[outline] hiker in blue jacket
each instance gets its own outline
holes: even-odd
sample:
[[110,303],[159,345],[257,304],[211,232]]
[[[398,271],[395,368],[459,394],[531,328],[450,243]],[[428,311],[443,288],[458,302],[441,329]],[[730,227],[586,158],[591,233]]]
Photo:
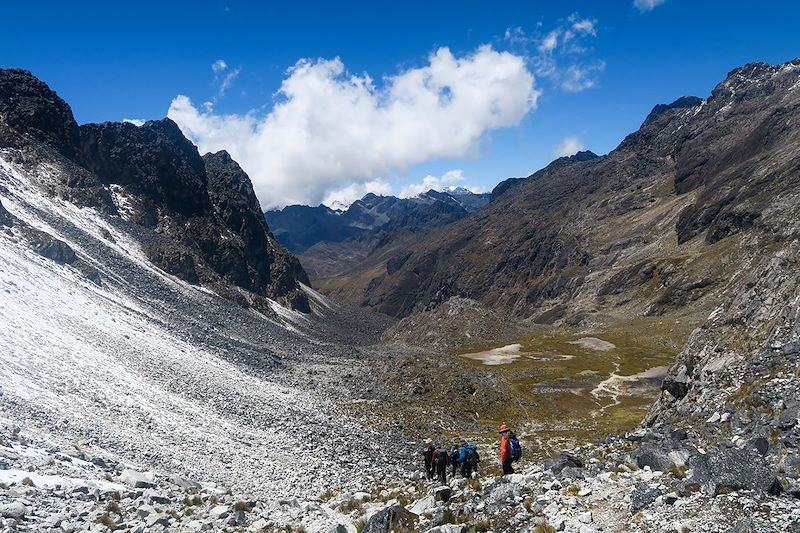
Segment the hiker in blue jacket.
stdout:
[[476,445],[470,444],[465,441],[462,441],[462,445],[460,449],[459,458],[459,462],[461,465],[461,472],[463,477],[470,479],[472,474],[476,469],[479,458]]

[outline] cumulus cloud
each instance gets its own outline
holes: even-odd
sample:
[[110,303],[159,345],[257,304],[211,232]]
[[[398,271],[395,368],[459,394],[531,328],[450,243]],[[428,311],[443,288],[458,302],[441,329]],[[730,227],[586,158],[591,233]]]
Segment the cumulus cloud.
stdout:
[[[421,183],[407,185],[402,187],[398,195],[401,198],[408,198],[417,196],[422,193],[432,190],[440,191],[453,189],[457,185],[463,186],[463,182],[466,181],[462,170],[458,169],[446,171],[441,177],[429,175],[425,176]],[[473,192],[484,192],[484,188],[479,187],[464,186]]]
[[363,198],[366,194],[371,193],[384,196],[392,194],[392,187],[390,183],[382,179],[377,179],[361,183],[352,183],[346,187],[336,190],[327,193],[321,203],[334,209],[344,209],[357,200]]
[[506,29],[504,39],[514,46],[522,47],[526,52],[535,75],[549,80],[554,86],[569,92],[579,92],[595,86],[599,75],[606,67],[603,61],[591,58],[591,40],[597,37],[597,20],[583,17],[575,13],[564,19],[557,26],[547,31],[542,31],[542,27],[538,26],[535,32],[529,35],[520,27]]
[[477,148],[484,134],[490,130],[516,125],[526,114],[535,109],[540,91],[536,89],[533,75],[523,57],[485,45],[464,57],[455,57],[448,48],[440,48],[429,56],[427,65],[384,78],[379,85],[367,74],[350,74],[340,59],[301,60],[288,70],[271,111],[265,114],[252,111],[243,115],[226,115],[215,112],[213,105],[195,106],[187,96],[179,95],[171,103],[168,114],[203,152],[227,149],[249,174],[263,207],[270,208],[296,203],[315,205],[333,191],[339,191],[349,183],[363,184],[436,158],[460,157]]
[[580,140],[580,139],[574,136],[570,136],[563,139],[561,143],[554,149],[553,154],[556,157],[562,157],[574,155],[574,154],[585,149],[584,145]]
[[639,11],[643,12],[652,10],[659,5],[663,4],[666,0],[634,0],[634,5]]

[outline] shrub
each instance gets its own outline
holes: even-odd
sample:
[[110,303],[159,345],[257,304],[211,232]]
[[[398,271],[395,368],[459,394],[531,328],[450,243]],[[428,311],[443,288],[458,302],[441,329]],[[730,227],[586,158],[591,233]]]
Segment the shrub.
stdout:
[[23,478],[20,484],[24,486],[35,487],[35,485],[33,481],[28,477]]
[[534,533],[556,533],[556,529],[552,526],[547,523],[548,522],[544,522],[539,524],[533,529]]

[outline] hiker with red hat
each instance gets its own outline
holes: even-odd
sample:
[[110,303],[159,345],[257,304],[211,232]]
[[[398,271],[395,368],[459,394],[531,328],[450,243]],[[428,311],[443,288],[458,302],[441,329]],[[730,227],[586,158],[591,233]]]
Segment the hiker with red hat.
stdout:
[[499,429],[500,441],[500,457],[503,471],[503,475],[513,474],[514,471],[511,465],[512,461],[512,453],[510,439],[511,430],[506,424],[502,424]]

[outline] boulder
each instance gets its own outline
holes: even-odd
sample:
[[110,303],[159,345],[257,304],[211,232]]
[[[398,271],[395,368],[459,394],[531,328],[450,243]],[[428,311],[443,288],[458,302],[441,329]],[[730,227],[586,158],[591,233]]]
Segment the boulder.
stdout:
[[124,469],[120,476],[120,480],[124,483],[134,488],[155,488],[156,484],[155,483],[153,472],[144,472],[144,473],[129,469]]
[[550,469],[555,474],[559,474],[564,468],[568,467],[579,468],[583,467],[583,461],[580,459],[566,452],[561,452],[545,462],[545,468]]
[[394,505],[380,510],[369,518],[361,533],[388,533],[393,530],[404,528],[410,530],[414,530],[415,524],[418,516],[399,505]]
[[709,493],[714,495],[743,489],[768,492],[772,489],[777,478],[775,474],[762,457],[747,450],[720,448],[709,450],[708,455],[697,455],[690,458],[688,464],[693,473],[692,478],[688,481],[700,484]]
[[428,495],[415,502],[412,506],[409,507],[409,511],[415,514],[420,515],[430,509],[435,508],[436,502],[434,496]]
[[445,502],[449,501],[452,494],[452,489],[448,486],[439,486],[434,491],[434,496],[435,500]]
[[172,479],[173,483],[174,483],[181,488],[186,491],[200,490],[202,487],[199,483],[182,477],[177,476],[173,476]]
[[638,467],[642,469],[648,466],[651,470],[664,471],[673,465],[669,455],[669,451],[652,444],[645,444],[638,449],[633,455]]
[[18,519],[24,517],[28,513],[28,509],[25,505],[20,502],[14,502],[12,503],[0,505],[0,515],[4,518]]
[[631,509],[634,513],[640,511],[654,502],[662,493],[661,489],[651,487],[644,483],[638,483],[634,489],[630,496],[631,504]]

